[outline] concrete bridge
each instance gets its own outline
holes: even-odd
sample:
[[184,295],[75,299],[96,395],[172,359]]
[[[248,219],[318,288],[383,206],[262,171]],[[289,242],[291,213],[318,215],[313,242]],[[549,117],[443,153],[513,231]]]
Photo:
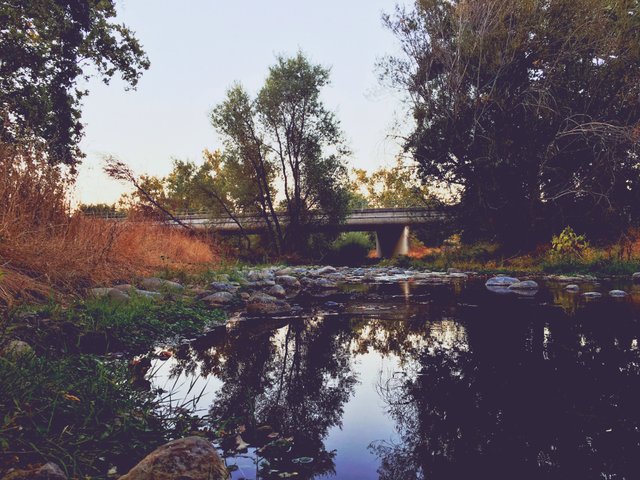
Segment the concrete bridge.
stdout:
[[[443,210],[438,210],[419,208],[391,208],[389,209],[374,209],[354,210],[349,213],[343,223],[324,223],[319,221],[314,230],[322,232],[369,231],[375,232],[377,253],[379,257],[390,257],[409,253],[408,235],[410,227],[420,225],[445,222],[451,219],[451,215]],[[179,220],[195,229],[207,229],[222,235],[230,235],[239,234],[241,230],[237,223],[228,218],[217,218],[203,214],[185,214],[176,216]],[[253,234],[265,232],[267,228],[263,218],[256,216],[239,216],[238,220],[242,225],[245,232]],[[282,214],[281,223],[286,226],[286,215]]]

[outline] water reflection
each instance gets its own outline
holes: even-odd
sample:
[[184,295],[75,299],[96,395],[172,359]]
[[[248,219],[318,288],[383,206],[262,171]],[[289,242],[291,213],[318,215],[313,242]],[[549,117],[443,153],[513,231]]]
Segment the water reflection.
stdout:
[[[267,460],[260,472],[234,472],[234,478],[282,478],[281,473],[297,473],[297,478],[449,479],[470,477],[515,478],[637,478],[640,467],[640,369],[638,310],[631,302],[583,302],[559,289],[543,289],[533,298],[491,294],[478,281],[460,285],[387,285],[342,292],[331,298],[345,304],[344,314],[325,316],[311,298],[305,306],[309,316],[288,323],[261,321],[245,322],[224,334],[198,340],[178,350],[170,374],[175,377],[215,377],[209,412],[212,424],[238,434],[248,444],[251,463]],[[267,433],[279,440],[289,439],[276,450],[264,447]],[[228,461],[242,463],[241,453]],[[375,470],[364,470],[367,461]]]

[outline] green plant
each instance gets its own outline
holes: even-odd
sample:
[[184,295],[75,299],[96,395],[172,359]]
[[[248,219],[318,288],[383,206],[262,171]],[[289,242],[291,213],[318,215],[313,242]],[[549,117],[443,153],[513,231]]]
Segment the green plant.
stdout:
[[348,265],[359,265],[366,262],[370,251],[373,247],[373,243],[367,234],[360,232],[348,232],[340,235],[332,244],[329,252],[328,259],[333,263]]
[[552,255],[575,257],[582,258],[584,252],[588,247],[588,243],[584,235],[577,235],[569,225],[558,235],[552,237],[551,243],[552,247],[551,248]]

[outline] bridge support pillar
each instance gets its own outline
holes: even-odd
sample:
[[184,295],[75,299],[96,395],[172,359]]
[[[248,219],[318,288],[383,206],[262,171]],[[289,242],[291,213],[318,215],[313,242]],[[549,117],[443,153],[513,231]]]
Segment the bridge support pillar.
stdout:
[[389,258],[398,255],[407,255],[409,252],[409,226],[402,226],[390,225],[379,227],[376,231],[376,244],[377,256],[380,258]]

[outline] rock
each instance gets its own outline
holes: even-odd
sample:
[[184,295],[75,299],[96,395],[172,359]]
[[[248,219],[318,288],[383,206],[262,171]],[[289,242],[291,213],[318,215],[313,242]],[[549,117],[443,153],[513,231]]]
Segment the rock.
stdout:
[[300,283],[298,279],[296,277],[288,275],[281,275],[276,277],[276,282],[279,284],[289,288],[298,288],[300,287]]
[[523,281],[511,284],[508,288],[511,290],[528,290],[526,291],[536,290],[540,287],[539,286],[536,281],[530,280],[525,280],[527,281]]
[[234,297],[232,293],[225,291],[221,291],[207,296],[201,299],[204,302],[212,306],[217,306],[228,305],[233,301]]
[[337,272],[337,268],[330,266],[325,266],[318,269],[312,271],[312,274],[319,276]]
[[220,282],[214,281],[209,284],[210,289],[216,292],[226,292],[235,293],[238,289],[238,287],[229,283],[225,282]]
[[178,283],[156,277],[144,278],[140,283],[140,286],[145,290],[156,292],[161,292],[169,290],[180,291],[184,289],[183,285]]
[[129,284],[121,284],[113,287],[115,289],[125,293],[129,293],[130,291],[135,290],[135,287],[133,285]]
[[634,272],[632,276],[632,280],[635,282],[640,282],[640,272]]
[[159,292],[136,289],[134,293],[139,296],[142,296],[148,298],[154,299],[158,299],[162,297],[162,294]]
[[23,470],[13,470],[8,472],[1,480],[67,480],[67,476],[58,465],[52,462],[50,462],[41,466]]
[[457,268],[449,268],[446,273],[449,275],[451,274],[458,273],[464,273],[463,271]]
[[135,466],[130,472],[120,478],[120,480],[172,480],[179,479],[202,480],[226,480],[229,474],[216,450],[209,441],[203,438],[193,436],[172,441],[156,449]]
[[266,292],[270,295],[277,298],[285,298],[286,296],[286,291],[283,286],[279,285],[274,285]]
[[314,289],[332,289],[337,288],[338,284],[328,279],[322,278],[317,279],[308,279],[307,284],[308,287]]
[[0,351],[0,356],[10,358],[17,358],[25,356],[30,356],[34,355],[34,351],[32,347],[27,343],[21,340],[14,339],[8,342]]
[[589,299],[594,299],[602,297],[602,295],[600,292],[590,291],[591,292],[586,292],[582,294],[583,297]]
[[574,293],[579,292],[579,286],[575,284],[570,284],[566,286],[565,287],[564,289],[569,292]]
[[247,305],[247,313],[254,315],[274,315],[291,312],[291,306],[287,303],[272,296],[262,293],[256,293],[249,298]]
[[97,298],[108,298],[112,300],[117,303],[127,303],[130,299],[129,295],[123,291],[119,289],[115,288],[92,288],[89,292],[92,297]]
[[275,272],[276,277],[283,276],[291,276],[292,273],[294,273],[294,269],[290,267],[285,267]]
[[324,303],[324,307],[330,309],[338,309],[340,306],[340,304],[334,301],[327,301]]
[[619,290],[612,290],[610,291],[609,292],[609,296],[613,297],[618,298],[626,297],[628,295],[625,291]]
[[493,277],[488,279],[485,284],[486,287],[508,287],[513,284],[521,282],[517,278],[505,276],[500,275],[500,276]]
[[463,279],[468,278],[468,274],[463,272],[453,272],[451,273],[447,273],[447,276],[450,278],[458,278]]
[[267,270],[262,270],[254,271],[256,270],[251,270],[247,275],[247,280],[250,282],[258,282],[268,280],[270,280],[273,276],[271,272]]

